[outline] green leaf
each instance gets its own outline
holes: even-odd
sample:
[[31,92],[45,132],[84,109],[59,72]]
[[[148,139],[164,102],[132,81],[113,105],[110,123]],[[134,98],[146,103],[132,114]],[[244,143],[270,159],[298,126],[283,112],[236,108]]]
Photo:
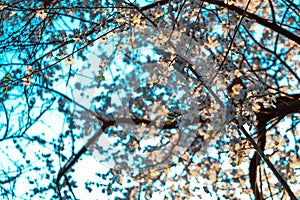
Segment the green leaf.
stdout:
[[101,81],[105,81],[105,77],[103,73],[104,72],[99,70],[99,78]]
[[8,73],[3,77],[9,81],[12,81],[12,78]]
[[8,86],[4,86],[3,91],[1,91],[5,94],[6,94],[8,90]]
[[170,122],[174,120],[176,118],[169,116],[167,116],[167,120]]
[[101,76],[101,80],[104,81],[105,81],[105,77],[103,76]]

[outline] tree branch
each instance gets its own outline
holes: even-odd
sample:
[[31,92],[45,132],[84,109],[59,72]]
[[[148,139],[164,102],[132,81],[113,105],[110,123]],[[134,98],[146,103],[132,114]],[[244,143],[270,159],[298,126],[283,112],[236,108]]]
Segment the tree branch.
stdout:
[[[300,45],[300,37],[289,31],[272,22],[270,22],[266,19],[258,16],[252,13],[248,12],[246,12],[245,16],[251,19],[255,19],[258,23],[275,31],[294,41],[295,42]],[[228,8],[230,10],[234,11],[240,15],[243,15],[245,11],[243,9],[233,5],[229,5],[224,3],[223,1],[213,0],[204,0],[204,2],[205,2]]]
[[[255,19],[258,23],[273,30],[290,39],[300,45],[300,37],[291,32],[272,22],[269,22],[268,20],[258,16],[254,14],[249,12],[245,12],[242,8],[237,7],[237,6],[225,4],[224,1],[214,0],[203,0],[203,2],[205,2],[228,8],[230,10],[234,11],[240,15],[242,15],[245,13],[245,16],[251,19]],[[142,7],[141,9],[142,11],[153,8],[154,7],[158,5],[163,5],[169,2],[168,0],[161,0],[163,1],[158,1],[154,3],[147,6]]]
[[[259,156],[263,159],[274,174],[278,180],[287,192],[292,200],[297,200],[296,196],[294,194],[286,182],[276,169],[269,159],[268,158],[263,152],[260,148],[258,144],[256,144],[256,143],[253,139],[245,129],[243,126],[240,126],[241,131],[239,129],[239,132],[242,132],[246,137],[248,140],[252,145],[256,151]],[[258,197],[260,197],[259,195]]]
[[280,119],[289,114],[300,111],[300,94],[295,94],[290,96],[282,96],[277,98],[276,108],[266,108],[262,107],[259,113],[255,114],[257,115],[258,123],[257,127],[258,133],[257,132],[258,138],[258,144],[255,143],[250,135],[242,129],[243,132],[254,147],[257,150],[251,160],[249,168],[249,174],[251,187],[255,196],[257,200],[263,200],[263,195],[259,191],[256,183],[257,175],[257,168],[260,162],[261,158],[266,162],[288,193],[293,200],[294,195],[291,191],[286,182],[282,182],[283,179],[276,170],[272,164],[268,159],[263,157],[264,156],[263,152],[265,148],[266,140],[266,126],[268,121],[275,118],[280,118]]

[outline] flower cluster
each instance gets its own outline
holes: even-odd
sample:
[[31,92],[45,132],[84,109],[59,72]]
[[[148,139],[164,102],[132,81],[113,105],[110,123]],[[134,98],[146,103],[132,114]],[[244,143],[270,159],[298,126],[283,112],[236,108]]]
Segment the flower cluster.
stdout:
[[27,76],[23,78],[22,77],[22,81],[27,87],[31,85],[31,80],[34,70],[33,70],[31,65],[27,68],[25,68],[25,69]]

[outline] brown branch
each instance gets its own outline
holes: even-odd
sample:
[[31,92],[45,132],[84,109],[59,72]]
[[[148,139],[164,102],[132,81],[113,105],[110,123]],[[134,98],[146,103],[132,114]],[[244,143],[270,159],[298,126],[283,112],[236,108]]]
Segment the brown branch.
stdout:
[[[104,131],[105,132],[108,127],[112,127],[116,124],[115,120],[105,120],[99,116],[96,116],[98,120],[103,122],[103,124],[100,131],[99,131],[89,139],[85,145],[80,149],[78,153],[77,153],[66,163],[64,167],[59,170],[56,180],[56,183],[58,192],[60,192],[61,188],[59,183],[61,178],[71,169],[84,153],[88,151],[88,149],[91,145],[95,143]],[[122,118],[117,120],[119,121],[117,122],[126,123],[133,123],[138,124],[142,123],[149,124],[152,122],[150,120],[142,119],[134,119]],[[166,122],[163,127],[163,129],[168,129],[175,128],[177,125],[176,121],[171,121],[173,122]]]
[[[246,13],[243,9],[233,5],[229,5],[224,3],[224,1],[214,0],[203,0],[203,2],[208,2],[206,3],[214,4],[220,6],[225,7],[230,10],[234,11],[240,15],[244,15],[245,13],[245,16],[251,19],[255,19],[257,23],[258,23],[275,31],[294,41],[295,42],[300,45],[300,37],[289,31],[283,28],[275,23],[271,22],[269,22],[269,20],[258,16],[252,13],[246,11]],[[168,0],[161,0],[163,1],[158,1],[152,4],[150,4],[141,8],[142,11],[144,11],[155,7],[159,5],[163,5],[168,3],[170,1]]]
[[[249,174],[251,187],[255,196],[257,200],[262,200],[263,196],[261,192],[259,192],[257,185],[257,168],[260,163],[262,157],[261,153],[264,151],[266,142],[266,126],[268,121],[275,118],[282,118],[287,115],[296,112],[300,112],[300,94],[296,94],[294,95],[277,97],[276,108],[262,108],[259,113],[255,114],[257,115],[258,123],[257,127],[258,131],[258,140],[256,150],[257,150],[251,160],[249,168]],[[282,183],[283,178],[279,178],[279,180],[289,194],[292,200],[293,198],[293,194],[290,189],[286,183]],[[276,173],[272,170],[277,178]],[[272,169],[268,163],[266,164]]]
[[[259,192],[257,184],[257,167],[259,166],[261,159],[257,151],[254,154],[254,155],[251,160],[249,168],[249,172],[250,184],[254,194],[256,198],[256,200],[263,200],[263,195]],[[260,131],[257,145],[262,152],[264,151],[266,142],[266,124],[265,122],[259,121],[257,127],[258,130]]]
[[[263,152],[260,148],[258,144],[256,144],[256,143],[250,135],[245,129],[243,126],[240,126],[241,132],[240,130],[238,131],[243,133],[254,148],[259,156],[264,160],[273,173],[284,188],[287,192],[292,200],[297,200],[296,196],[294,194],[286,182],[280,174],[276,169],[272,163],[268,158]],[[257,196],[260,197],[262,196]]]
[[264,121],[267,122],[274,118],[285,116],[296,112],[300,112],[300,94],[292,94],[294,95],[285,96],[281,96],[277,98],[277,102],[275,103],[276,107],[277,108],[264,108],[261,106],[262,108],[258,114],[257,112],[257,116],[258,120]]
[[300,45],[300,37],[289,31],[272,22],[268,22],[270,21],[266,19],[258,16],[252,13],[246,11],[246,12],[243,9],[233,5],[229,5],[224,3],[223,1],[213,0],[202,0],[205,2],[228,8],[230,10],[234,11],[240,15],[244,15],[244,11],[246,13],[245,16],[251,19],[255,19],[258,23],[275,31],[294,41],[295,42]]

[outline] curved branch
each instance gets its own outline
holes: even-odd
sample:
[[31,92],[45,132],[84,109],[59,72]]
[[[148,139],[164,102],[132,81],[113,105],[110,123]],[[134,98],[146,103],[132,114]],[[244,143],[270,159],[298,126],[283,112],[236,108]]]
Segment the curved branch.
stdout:
[[[255,19],[258,23],[275,31],[294,41],[295,42],[300,45],[300,37],[291,32],[272,22],[270,22],[266,19],[258,16],[254,14],[249,12],[245,12],[243,9],[233,5],[229,5],[224,3],[224,1],[214,0],[203,0],[203,2],[208,2],[206,3],[214,4],[220,6],[225,7],[230,10],[234,11],[240,15],[244,15],[245,13],[245,16],[251,19]],[[170,1],[168,0],[161,0],[163,1],[158,1],[152,4],[150,4],[141,8],[142,11],[144,11],[152,8],[159,5],[163,5],[168,3]]]
[[245,16],[251,19],[253,19],[260,24],[273,30],[281,34],[300,45],[300,37],[289,31],[272,22],[270,22],[266,19],[258,16],[252,13],[246,11],[246,12],[243,9],[233,5],[229,5],[224,3],[223,1],[213,0],[205,0],[203,1],[209,3],[214,4],[220,6],[225,7],[230,10],[234,11],[240,15],[243,15],[244,13],[245,12]]
[[[264,157],[263,152],[265,148],[266,140],[266,128],[267,122],[272,119],[277,118],[281,119],[285,116],[292,113],[296,112],[300,112],[300,94],[296,94],[288,96],[282,96],[277,98],[276,108],[262,108],[259,113],[255,114],[257,115],[258,123],[257,127],[258,133],[258,140],[257,144],[251,144],[255,147],[256,151],[254,155],[251,160],[249,168],[249,174],[251,187],[255,196],[257,200],[262,200],[263,196],[261,192],[259,192],[257,185],[257,168],[260,163],[262,157],[265,162],[266,162],[288,193],[292,199],[296,199],[296,198],[286,183],[276,170],[269,160],[267,161]],[[253,138],[249,138],[246,134],[249,141]],[[269,166],[271,163],[272,167]]]
[[[241,132],[239,129],[238,131],[243,133],[254,148],[259,156],[263,159],[274,174],[278,180],[287,192],[292,200],[297,200],[296,196],[294,194],[286,182],[280,174],[276,169],[272,163],[259,147],[259,146],[253,139],[250,135],[245,129],[243,126],[240,126]],[[260,196],[261,195],[257,196],[260,197]]]

